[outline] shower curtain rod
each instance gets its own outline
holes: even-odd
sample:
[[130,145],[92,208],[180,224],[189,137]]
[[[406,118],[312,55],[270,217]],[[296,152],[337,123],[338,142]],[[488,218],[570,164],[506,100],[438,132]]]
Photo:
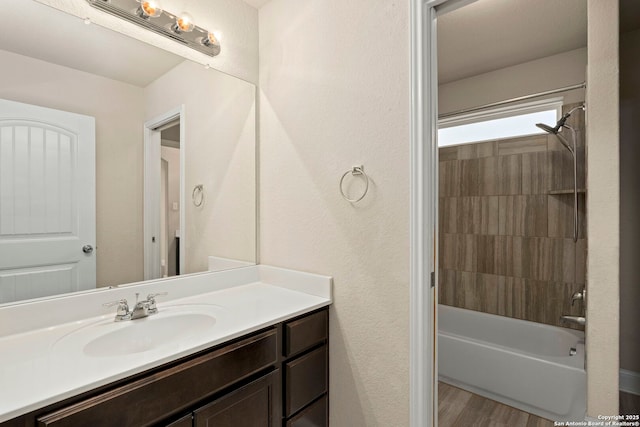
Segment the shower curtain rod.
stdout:
[[446,118],[462,114],[474,112],[493,107],[496,107],[511,103],[530,99],[562,92],[578,89],[586,88],[586,82],[582,82],[582,83],[560,88],[518,97],[474,107],[459,110],[439,115],[438,119]]

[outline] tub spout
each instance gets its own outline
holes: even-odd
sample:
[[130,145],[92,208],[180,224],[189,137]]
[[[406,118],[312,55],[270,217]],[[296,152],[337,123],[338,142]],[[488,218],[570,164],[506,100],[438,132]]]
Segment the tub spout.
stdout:
[[562,315],[564,316],[561,316],[560,320],[564,322],[572,323],[584,326],[586,323],[586,317]]

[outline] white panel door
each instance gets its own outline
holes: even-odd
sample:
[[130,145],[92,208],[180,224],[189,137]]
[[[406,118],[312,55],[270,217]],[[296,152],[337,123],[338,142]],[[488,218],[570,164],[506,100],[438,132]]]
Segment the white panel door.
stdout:
[[47,296],[67,292],[96,288],[95,221],[95,118],[87,116],[0,99],[0,303]]

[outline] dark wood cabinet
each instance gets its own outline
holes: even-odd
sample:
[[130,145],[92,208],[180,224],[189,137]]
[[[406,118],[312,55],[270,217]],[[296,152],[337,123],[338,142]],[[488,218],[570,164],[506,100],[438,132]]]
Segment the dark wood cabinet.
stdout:
[[126,426],[203,427],[207,426],[232,427],[328,426],[328,309],[324,308],[199,353],[32,412],[0,424],[0,427],[69,427],[86,426],[99,427]]
[[328,311],[324,310],[285,323],[284,328],[284,357],[291,357],[320,343],[326,342],[328,335]]
[[152,425],[161,421],[176,413],[182,412],[203,399],[263,369],[275,365],[277,358],[277,342],[276,329],[270,329],[259,334],[210,352],[96,396],[37,418],[39,427],[65,427],[86,426],[99,427]]
[[293,417],[286,421],[285,427],[319,427],[328,426],[328,398],[326,394]]
[[280,402],[279,395],[279,371],[275,371],[235,391],[230,393],[195,411],[193,418],[195,427],[237,427],[241,426],[254,427],[277,427],[280,421],[278,407]]
[[327,378],[327,346],[322,346],[296,359],[285,364],[285,383],[286,387],[285,400],[286,415],[289,416],[297,412],[312,401],[326,393],[328,389]]
[[282,365],[283,387],[283,426],[318,427],[328,426],[329,357],[328,336],[328,310],[323,310],[283,323],[283,353],[284,359]]

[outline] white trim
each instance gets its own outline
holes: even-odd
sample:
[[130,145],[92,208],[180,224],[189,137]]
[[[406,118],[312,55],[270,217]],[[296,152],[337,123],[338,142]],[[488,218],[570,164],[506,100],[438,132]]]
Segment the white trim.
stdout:
[[633,371],[622,369],[620,369],[619,376],[619,389],[624,392],[633,394],[640,395],[640,372]]
[[435,247],[437,224],[437,146],[436,142],[437,122],[437,73],[435,11],[434,6],[442,4],[447,0],[435,1],[411,0],[411,51],[412,63],[411,72],[411,154],[410,261],[410,427],[423,427],[437,425],[437,412],[434,404],[437,399],[437,390],[435,383],[437,370],[435,309],[436,293],[430,286],[430,274],[435,271],[436,259]]
[[[178,119],[180,123],[180,210],[180,268],[184,269],[186,243],[185,232],[185,167],[186,161],[185,106],[181,105],[144,123],[144,208],[143,213],[144,223],[143,227],[144,239],[144,280],[157,279],[161,277],[159,244],[152,244],[152,236],[160,236],[159,208],[160,198],[160,187],[156,185],[154,177],[158,175],[159,162],[157,161],[160,156],[160,146],[152,143],[158,128]],[[155,140],[160,141],[159,134]]]
[[443,14],[468,4],[471,0],[411,0],[411,107],[410,194],[411,198],[410,215],[410,427],[437,426],[437,288],[430,288],[430,276],[433,271],[437,284],[437,210],[438,161],[437,140],[438,119],[437,102],[437,34],[436,21],[438,13],[436,6]]

